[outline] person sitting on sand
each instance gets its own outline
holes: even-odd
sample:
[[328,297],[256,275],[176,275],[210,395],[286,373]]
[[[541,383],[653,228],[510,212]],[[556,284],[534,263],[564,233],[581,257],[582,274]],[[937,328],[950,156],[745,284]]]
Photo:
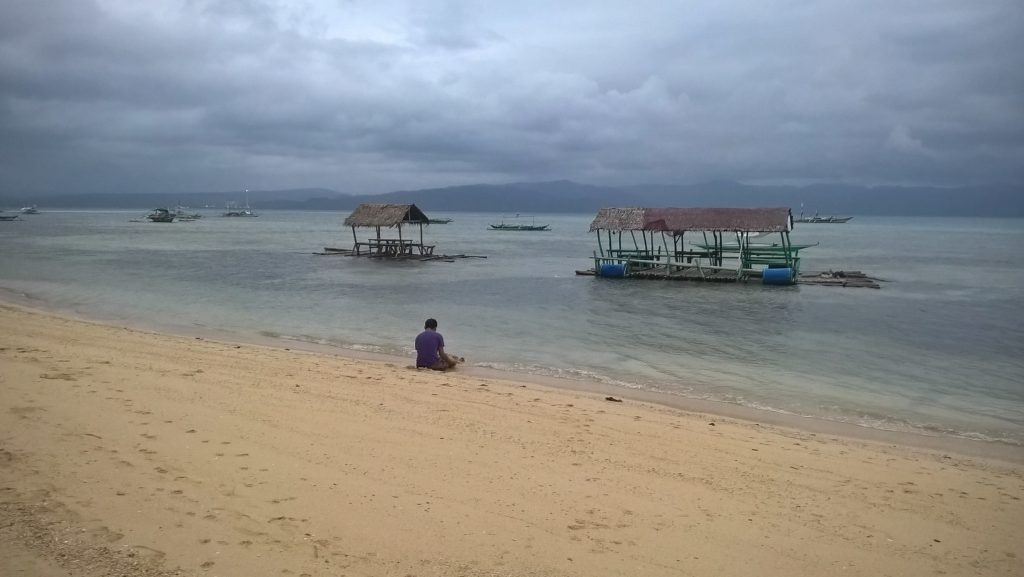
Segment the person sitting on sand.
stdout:
[[459,362],[463,363],[464,359],[447,354],[444,349],[444,338],[437,330],[437,320],[430,318],[425,321],[424,330],[415,339],[415,346],[417,353],[416,367],[442,371],[454,369]]

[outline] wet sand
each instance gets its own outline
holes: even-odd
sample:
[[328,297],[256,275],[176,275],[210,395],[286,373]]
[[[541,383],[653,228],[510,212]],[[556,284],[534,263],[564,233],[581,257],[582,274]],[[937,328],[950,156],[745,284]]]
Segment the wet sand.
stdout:
[[297,575],[493,576],[620,575],[1024,575],[1018,537],[1024,530],[1024,465],[1012,462],[853,438],[679,409],[631,399],[508,381],[466,372],[433,373],[394,363],[133,330],[0,305],[0,575]]

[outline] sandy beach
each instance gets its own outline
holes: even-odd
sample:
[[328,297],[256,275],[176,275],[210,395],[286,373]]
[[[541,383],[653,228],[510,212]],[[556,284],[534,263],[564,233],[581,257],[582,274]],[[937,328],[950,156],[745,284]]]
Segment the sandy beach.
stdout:
[[248,576],[371,576],[838,575],[1024,575],[1020,536],[1024,531],[1024,465],[1012,462],[810,432],[620,398],[460,373],[419,372],[401,364],[126,329],[3,305],[0,320],[0,574],[12,576],[191,575]]

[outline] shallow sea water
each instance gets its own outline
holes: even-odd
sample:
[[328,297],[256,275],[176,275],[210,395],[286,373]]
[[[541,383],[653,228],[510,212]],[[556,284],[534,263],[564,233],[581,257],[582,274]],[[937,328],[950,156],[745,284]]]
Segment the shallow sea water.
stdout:
[[590,268],[597,241],[587,231],[592,215],[537,215],[552,231],[535,233],[488,231],[502,215],[450,213],[453,223],[426,227],[424,237],[439,253],[487,256],[451,262],[388,262],[311,254],[325,246],[351,247],[351,232],[340,225],[347,213],[262,211],[259,218],[221,218],[213,210],[199,221],[164,224],[140,222],[141,212],[49,211],[0,224],[0,287],[41,307],[99,319],[177,331],[208,330],[239,338],[258,336],[411,357],[411,342],[426,317],[437,317],[449,347],[476,365],[503,371],[560,377],[724,402],[881,429],[970,438],[1024,446],[1024,270],[1016,259],[1024,240],[1024,220],[936,218],[857,218],[843,225],[797,225],[793,242],[820,243],[803,252],[803,270],[861,270],[886,280],[881,290],[808,286],[778,287],[600,279],[576,276],[573,270]]

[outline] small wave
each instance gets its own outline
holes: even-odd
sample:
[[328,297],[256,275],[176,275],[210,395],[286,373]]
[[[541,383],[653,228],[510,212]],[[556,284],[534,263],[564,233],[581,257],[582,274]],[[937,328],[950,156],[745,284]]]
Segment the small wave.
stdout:
[[[1003,435],[995,435],[977,431],[966,431],[928,423],[920,423],[885,415],[872,415],[861,412],[851,412],[836,405],[820,406],[815,410],[798,410],[759,400],[753,400],[734,392],[718,392],[675,384],[670,387],[660,384],[625,380],[588,369],[557,367],[535,364],[486,361],[472,364],[475,366],[510,373],[526,374],[568,380],[581,383],[592,383],[632,390],[644,391],[699,400],[725,403],[796,418],[814,419],[897,433],[908,433],[936,437],[952,437],[981,442],[1000,443],[1016,446],[1024,446],[1024,440]],[[352,343],[305,335],[293,335],[262,331],[261,335],[270,338],[333,347],[355,351],[400,356],[408,356],[414,352],[411,347],[400,348],[361,343]]]
[[959,430],[934,424],[920,423],[891,416],[871,415],[860,412],[847,412],[837,405],[818,407],[819,411],[809,410],[798,410],[747,398],[737,394],[695,390],[691,388],[674,387],[670,388],[653,384],[626,381],[592,371],[578,368],[561,368],[532,364],[484,362],[475,365],[511,373],[525,373],[542,376],[568,379],[579,382],[591,382],[634,390],[648,391],[705,401],[721,402],[796,418],[813,419],[848,424],[865,428],[897,433],[908,433],[936,437],[950,437],[982,442],[1007,444],[1013,446],[1024,446],[1024,439],[973,431]]
[[273,331],[261,331],[260,335],[266,337],[280,340],[311,344],[338,348],[355,351],[389,355],[404,356],[409,354],[410,350],[399,349],[392,347],[362,343],[354,343],[339,341],[327,338],[308,336],[310,335],[293,335],[271,332]]
[[637,390],[651,390],[650,387],[646,387],[641,384],[619,380],[606,375],[578,368],[563,368],[515,363],[483,362],[474,365],[510,373],[526,373],[540,376],[569,379],[574,381],[595,382],[606,385],[610,385]]

